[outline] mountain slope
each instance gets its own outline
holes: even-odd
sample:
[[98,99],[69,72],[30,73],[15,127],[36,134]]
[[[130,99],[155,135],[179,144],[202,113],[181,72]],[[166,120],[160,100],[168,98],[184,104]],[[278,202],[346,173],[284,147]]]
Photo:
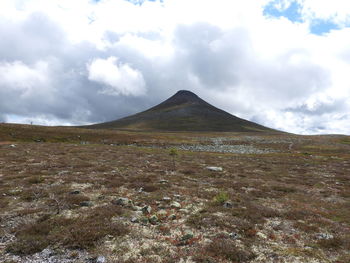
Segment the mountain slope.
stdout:
[[262,132],[275,131],[261,125],[239,118],[215,107],[200,98],[195,94],[189,91],[181,90],[171,97],[158,105],[145,111],[118,120],[87,126],[88,128],[119,129],[144,130],[179,131],[200,131],[241,132],[254,132],[258,131]]

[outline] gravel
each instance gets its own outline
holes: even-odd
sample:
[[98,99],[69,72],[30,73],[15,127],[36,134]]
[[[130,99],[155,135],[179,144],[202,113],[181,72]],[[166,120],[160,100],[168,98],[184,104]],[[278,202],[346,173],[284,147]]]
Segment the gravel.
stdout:
[[192,151],[201,152],[212,152],[227,153],[248,154],[263,154],[275,152],[277,152],[271,149],[259,149],[253,146],[249,145],[227,145],[221,144],[223,145],[183,145],[176,147],[180,150]]
[[[263,149],[247,144],[235,145],[231,145],[226,142],[239,141],[244,141],[244,139],[253,140],[260,137],[246,136],[242,139],[227,137],[204,137],[200,138],[202,142],[209,143],[207,144],[186,144],[166,146],[166,145],[150,145],[130,144],[126,146],[132,147],[155,148],[167,149],[174,148],[180,150],[198,152],[211,152],[224,153],[247,154],[264,154],[278,152],[277,150],[263,148]],[[281,141],[277,141],[273,143],[282,143]],[[289,141],[285,141],[284,143],[289,143]],[[113,145],[118,146],[118,143]],[[267,141],[262,141],[265,143]]]

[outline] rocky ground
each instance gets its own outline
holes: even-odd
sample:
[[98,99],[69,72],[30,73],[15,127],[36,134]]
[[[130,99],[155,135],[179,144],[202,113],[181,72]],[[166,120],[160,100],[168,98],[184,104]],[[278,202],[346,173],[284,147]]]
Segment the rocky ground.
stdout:
[[232,134],[167,134],[117,133],[83,134],[83,130],[63,130],[64,138],[50,130],[43,134],[36,130],[34,135],[27,137],[16,127],[16,134],[10,136],[7,128],[0,135],[0,262],[100,262],[247,262],[256,263],[329,262],[350,263],[350,137],[340,136],[248,135]]

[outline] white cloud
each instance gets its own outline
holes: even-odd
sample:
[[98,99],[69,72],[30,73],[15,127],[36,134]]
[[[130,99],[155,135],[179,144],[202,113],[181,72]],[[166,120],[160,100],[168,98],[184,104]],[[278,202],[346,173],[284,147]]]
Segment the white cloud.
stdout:
[[342,25],[342,26],[346,24],[350,23],[350,2],[345,0],[322,0],[324,1],[316,0],[300,0],[302,7],[302,12],[305,17],[311,19],[317,19],[330,20],[337,24]]
[[106,59],[95,59],[89,64],[87,66],[89,77],[88,75],[89,80],[99,82],[106,85],[101,92],[105,94],[112,95],[123,95],[130,96],[128,95],[136,96],[145,95],[146,91],[146,87],[144,79],[141,72],[132,68],[131,66],[122,63],[118,63],[118,59],[115,57],[110,57]]
[[270,0],[269,2],[273,4],[275,8],[281,11],[288,9],[292,3],[297,3],[299,6],[299,10],[303,19],[309,22],[316,19],[330,21],[340,26],[344,27],[350,23],[350,2],[345,0]]
[[0,86],[3,89],[11,89],[19,94],[19,95],[24,97],[29,95],[35,91],[40,91],[45,85],[47,89],[49,84],[48,73],[48,67],[47,63],[39,61],[32,67],[27,66],[23,62],[19,61],[15,61],[11,63],[5,62],[0,63]]
[[[142,1],[108,0],[93,1],[89,0],[0,0],[0,115],[11,121],[23,121],[35,119],[44,124],[46,119],[53,123],[74,123],[97,122],[115,119],[142,110],[159,102],[181,89],[191,89],[211,103],[241,117],[258,121],[265,125],[293,132],[311,133],[334,132],[350,133],[349,121],[350,79],[350,28],[343,28],[318,37],[310,33],[309,24],[312,19],[330,19],[341,26],[347,23],[350,12],[348,1],[297,0],[301,5],[305,22],[294,23],[285,18],[272,18],[263,16],[264,7],[271,0],[186,0]],[[287,8],[292,0],[280,0],[279,9]],[[344,101],[340,107],[335,107],[339,101]]]

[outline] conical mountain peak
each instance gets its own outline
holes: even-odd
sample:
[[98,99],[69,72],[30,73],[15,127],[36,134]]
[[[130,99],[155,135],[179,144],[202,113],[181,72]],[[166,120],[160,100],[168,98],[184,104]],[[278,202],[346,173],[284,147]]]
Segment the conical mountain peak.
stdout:
[[156,106],[150,109],[150,110],[154,110],[177,106],[184,104],[207,104],[206,102],[199,97],[194,93],[190,91],[186,90],[181,90],[163,102]]
[[90,125],[91,128],[117,129],[140,130],[178,131],[211,131],[234,132],[268,132],[275,131],[258,124],[242,119],[228,113],[211,105],[192,92],[187,90],[181,90],[161,103],[145,111],[117,120],[100,124]]
[[175,94],[174,93],[173,97],[185,97],[191,99],[191,98],[194,99],[199,97],[194,93],[188,90],[180,90]]

